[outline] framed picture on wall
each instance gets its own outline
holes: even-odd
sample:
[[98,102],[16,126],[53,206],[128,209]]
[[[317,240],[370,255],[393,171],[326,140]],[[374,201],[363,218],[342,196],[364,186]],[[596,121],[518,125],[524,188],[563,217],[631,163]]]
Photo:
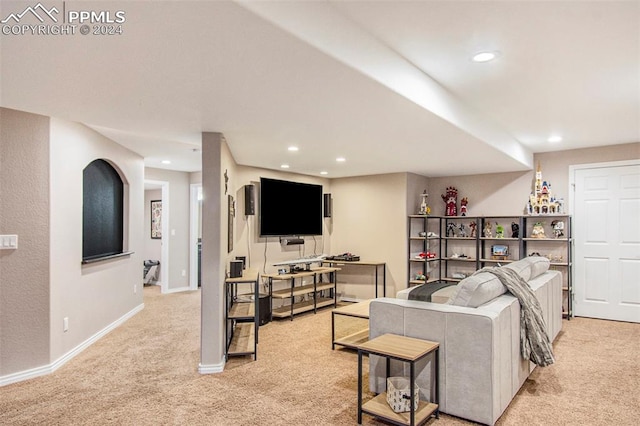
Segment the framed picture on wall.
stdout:
[[162,239],[162,200],[152,200],[150,205],[151,205],[150,211],[151,221],[151,239]]
[[233,231],[235,212],[235,201],[233,196],[229,194],[228,197],[228,251],[229,253],[233,251],[234,241],[234,235]]

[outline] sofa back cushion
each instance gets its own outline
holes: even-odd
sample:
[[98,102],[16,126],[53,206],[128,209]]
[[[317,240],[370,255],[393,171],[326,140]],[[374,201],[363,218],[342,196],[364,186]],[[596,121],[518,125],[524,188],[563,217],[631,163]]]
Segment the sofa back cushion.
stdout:
[[503,266],[506,268],[510,268],[517,272],[526,282],[537,277],[548,270],[550,265],[550,261],[548,258],[540,256],[530,256]]
[[457,306],[471,307],[475,308],[505,293],[507,289],[496,276],[488,272],[480,272],[464,279],[456,286],[456,293],[449,299],[449,304]]
[[[456,286],[456,290],[449,300],[449,304],[459,306],[471,307],[475,308],[486,303],[507,292],[507,289],[496,276],[488,272],[479,272],[463,280]],[[550,265],[549,259],[539,256],[532,256],[508,264],[503,267],[512,269],[518,273],[526,282],[537,277],[548,270]]]

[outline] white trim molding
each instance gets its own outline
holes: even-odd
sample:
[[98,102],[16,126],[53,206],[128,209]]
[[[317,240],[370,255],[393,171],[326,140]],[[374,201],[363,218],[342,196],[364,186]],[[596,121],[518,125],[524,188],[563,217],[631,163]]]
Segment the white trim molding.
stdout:
[[14,373],[0,377],[0,387],[14,383],[53,373],[54,372],[83,351],[101,338],[121,325],[136,314],[144,309],[144,303],[142,303],[89,338],[50,364]]
[[220,373],[224,371],[225,362],[224,361],[218,364],[207,365],[199,364],[198,368],[198,372],[201,374],[213,374]]

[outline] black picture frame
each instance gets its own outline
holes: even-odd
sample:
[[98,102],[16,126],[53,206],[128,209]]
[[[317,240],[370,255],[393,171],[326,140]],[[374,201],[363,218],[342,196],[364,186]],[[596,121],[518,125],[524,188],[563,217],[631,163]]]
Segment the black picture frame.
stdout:
[[151,239],[162,239],[162,200],[150,200],[150,223]]

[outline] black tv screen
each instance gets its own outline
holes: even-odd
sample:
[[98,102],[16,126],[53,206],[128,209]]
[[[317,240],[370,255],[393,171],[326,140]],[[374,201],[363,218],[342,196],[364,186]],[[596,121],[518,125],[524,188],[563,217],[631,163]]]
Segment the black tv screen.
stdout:
[[281,236],[322,235],[323,221],[322,203],[323,199],[323,190],[322,185],[308,184],[260,177],[260,236]]

